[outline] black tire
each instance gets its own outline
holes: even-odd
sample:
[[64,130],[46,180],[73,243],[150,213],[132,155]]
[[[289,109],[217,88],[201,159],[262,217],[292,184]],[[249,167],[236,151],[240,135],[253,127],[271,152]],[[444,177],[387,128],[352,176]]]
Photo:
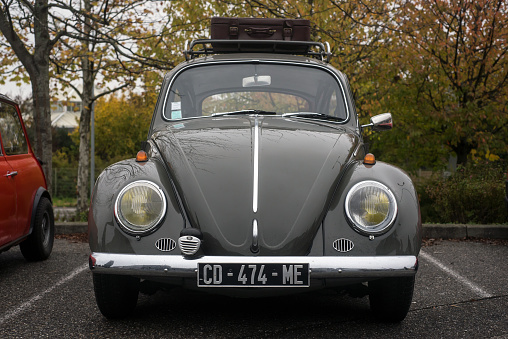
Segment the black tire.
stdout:
[[415,277],[405,277],[385,278],[368,282],[370,306],[371,310],[378,319],[388,322],[399,322],[405,319],[411,305],[414,288]]
[[138,297],[140,280],[134,277],[117,275],[101,274],[93,274],[94,292],[95,292],[96,302],[101,312],[106,318],[113,319],[119,319],[124,318],[132,312],[136,306]]
[[36,209],[32,232],[27,239],[20,243],[20,249],[25,259],[29,261],[41,261],[47,259],[50,255],[52,251],[54,240],[55,227],[54,224],[54,217],[52,205],[49,199],[42,196]]

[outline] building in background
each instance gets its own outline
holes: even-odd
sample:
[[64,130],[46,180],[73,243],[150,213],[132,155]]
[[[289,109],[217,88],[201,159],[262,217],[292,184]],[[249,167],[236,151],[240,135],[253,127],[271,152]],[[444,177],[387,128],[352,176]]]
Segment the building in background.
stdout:
[[51,126],[55,128],[61,128],[65,129],[69,132],[72,132],[79,125],[79,121],[82,108],[82,102],[78,95],[73,91],[72,94],[66,97],[62,95],[57,95],[57,100],[51,103]]

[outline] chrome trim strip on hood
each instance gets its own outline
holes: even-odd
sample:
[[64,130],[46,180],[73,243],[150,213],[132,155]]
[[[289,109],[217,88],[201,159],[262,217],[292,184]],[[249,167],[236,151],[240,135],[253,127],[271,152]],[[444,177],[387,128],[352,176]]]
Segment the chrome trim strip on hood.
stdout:
[[253,167],[254,165],[253,172],[253,212],[257,214],[258,206],[258,199],[259,177],[259,127],[258,116],[255,117],[254,136],[253,161]]
[[384,277],[415,276],[418,266],[418,260],[416,256],[327,256],[320,257],[306,256],[206,256],[194,258],[185,257],[180,255],[147,255],[104,253],[95,252],[90,255],[89,262],[90,269],[95,273],[129,275],[142,277],[146,276],[196,278],[198,263],[229,264],[227,263],[247,264],[251,263],[262,264],[270,263],[275,264],[309,263],[310,279],[337,278],[360,278],[371,279]]
[[253,253],[257,253],[259,250],[258,236],[259,236],[258,230],[258,226],[257,221],[256,219],[253,220],[252,239],[252,243],[251,250]]

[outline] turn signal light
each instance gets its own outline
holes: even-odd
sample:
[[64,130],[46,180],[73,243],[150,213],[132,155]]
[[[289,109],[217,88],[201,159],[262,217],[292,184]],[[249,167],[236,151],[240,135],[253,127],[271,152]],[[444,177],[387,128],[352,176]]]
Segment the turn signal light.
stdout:
[[148,157],[146,152],[142,150],[141,150],[137,153],[136,157],[136,161],[139,162],[146,162],[148,161]]
[[371,153],[369,153],[365,155],[364,160],[364,164],[369,165],[374,165],[376,163],[375,156]]

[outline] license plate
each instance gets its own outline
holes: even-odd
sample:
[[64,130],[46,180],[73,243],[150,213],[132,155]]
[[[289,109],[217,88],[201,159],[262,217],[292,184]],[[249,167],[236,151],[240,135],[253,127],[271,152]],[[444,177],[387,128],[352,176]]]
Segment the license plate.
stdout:
[[289,264],[255,264],[246,264],[202,263],[198,263],[198,287],[309,287],[309,264],[305,263],[297,264],[293,263]]

